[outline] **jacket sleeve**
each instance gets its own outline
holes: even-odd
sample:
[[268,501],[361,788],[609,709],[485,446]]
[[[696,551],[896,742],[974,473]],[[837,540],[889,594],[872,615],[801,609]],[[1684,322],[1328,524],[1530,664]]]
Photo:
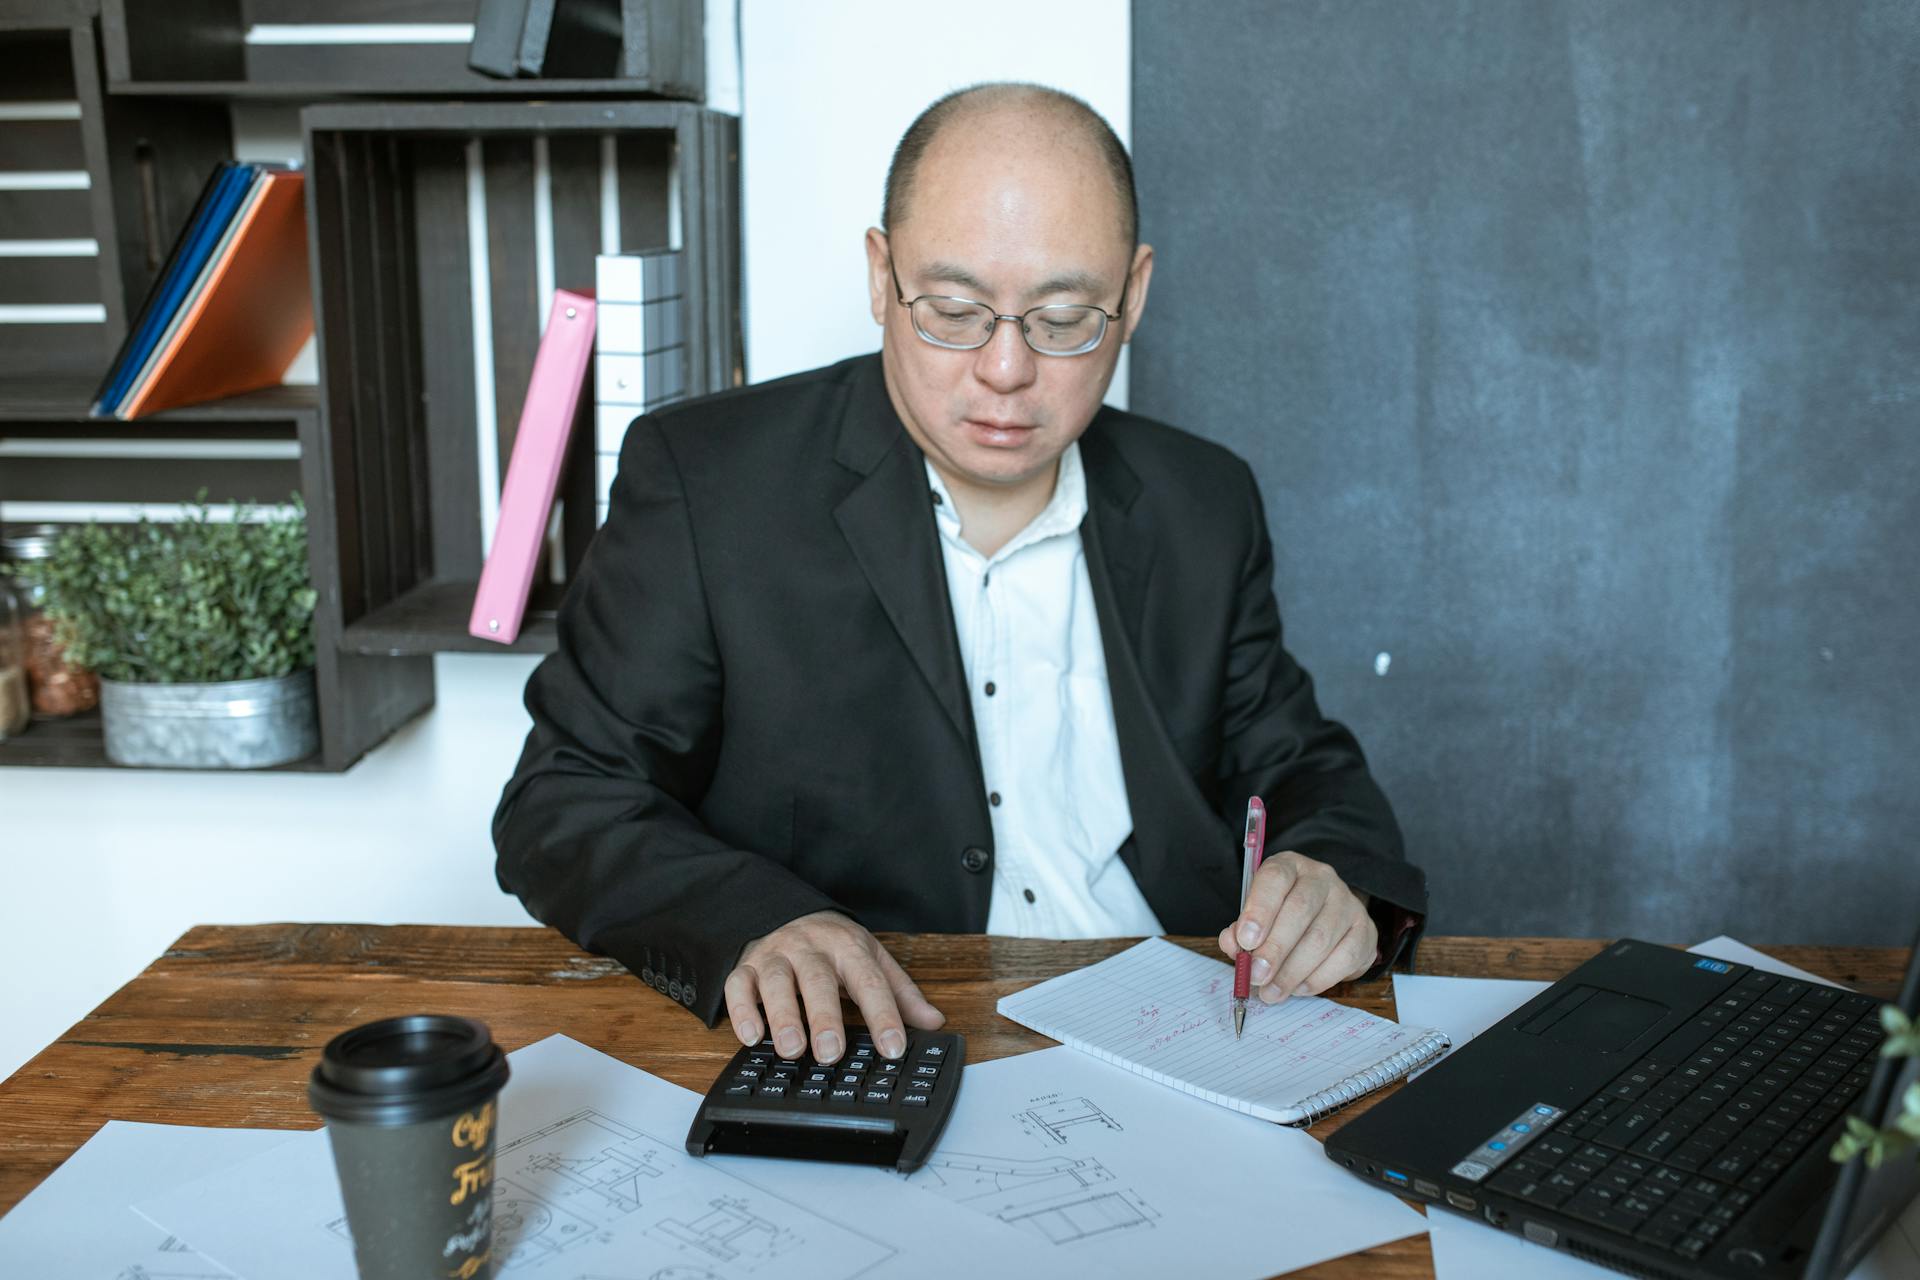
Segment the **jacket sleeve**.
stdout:
[[533,673],[524,696],[533,724],[516,770],[504,789],[493,823],[498,882],[534,915],[589,949],[609,955],[713,1025],[724,1011],[723,982],[746,943],[796,918],[837,904],[773,860],[720,839],[697,816],[721,749],[723,674],[680,473],[657,422],[644,416],[627,433],[606,524],[599,530],[558,614],[558,648]]
[[1345,727],[1321,715],[1309,675],[1284,648],[1281,622],[1272,586],[1273,556],[1263,505],[1250,470],[1246,482],[1253,536],[1239,582],[1227,662],[1220,771],[1223,818],[1236,833],[1243,829],[1246,797],[1259,794],[1268,810],[1267,851],[1292,850],[1331,865],[1351,888],[1368,894],[1383,950],[1375,968],[1390,966],[1402,950],[1410,957],[1428,906],[1425,877],[1406,860],[1401,832],[1387,798],[1371,776],[1359,744]]

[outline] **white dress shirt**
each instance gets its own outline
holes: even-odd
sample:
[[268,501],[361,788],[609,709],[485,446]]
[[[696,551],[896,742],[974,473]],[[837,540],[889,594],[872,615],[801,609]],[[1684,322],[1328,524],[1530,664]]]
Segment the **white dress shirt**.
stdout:
[[1052,499],[1031,523],[990,558],[963,540],[959,513],[939,474],[927,466],[962,661],[966,671],[994,840],[994,864],[987,933],[1052,938],[1158,935],[1164,930],[1117,851],[1132,830],[1101,639],[1080,528],[1087,509],[1085,476],[1076,441],[1061,457]]

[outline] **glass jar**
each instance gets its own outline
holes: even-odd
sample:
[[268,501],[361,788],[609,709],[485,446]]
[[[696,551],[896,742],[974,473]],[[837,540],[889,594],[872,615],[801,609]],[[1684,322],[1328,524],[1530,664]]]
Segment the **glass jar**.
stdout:
[[[43,611],[44,589],[11,579],[21,613],[20,628],[23,633],[23,659],[32,714],[45,718],[65,717],[94,709],[99,703],[99,683],[94,673],[69,661],[55,635],[54,620]],[[0,573],[11,575],[15,565],[43,560],[50,556],[61,528],[54,524],[17,527],[0,538]]]
[[23,610],[18,594],[7,579],[0,577],[0,742],[26,729],[30,719],[30,704],[24,660],[25,637],[21,623]]

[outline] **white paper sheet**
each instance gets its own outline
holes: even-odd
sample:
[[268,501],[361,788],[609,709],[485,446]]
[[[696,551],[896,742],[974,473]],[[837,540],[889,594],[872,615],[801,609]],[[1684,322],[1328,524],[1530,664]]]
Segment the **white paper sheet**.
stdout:
[[[1498,1277],[1520,1277],[1529,1280],[1598,1280],[1618,1274],[1435,1207],[1427,1215],[1437,1280],[1475,1280]],[[1456,1048],[1525,1003],[1549,984],[1529,981],[1394,975],[1396,1011],[1401,1018],[1437,1027],[1453,1036]],[[1920,1275],[1920,1202],[1914,1202],[1848,1280],[1913,1280]],[[1691,952],[1752,966],[1791,977],[1838,985],[1778,961],[1724,935],[1687,949]]]
[[[938,1150],[907,1182],[979,1214],[1017,1227],[1033,1249],[1025,1274],[1051,1278],[1083,1275],[1265,1277],[1421,1232],[1425,1224],[1418,1212],[1372,1190],[1332,1164],[1309,1135],[1181,1097],[1133,1074],[1062,1046],[972,1067]],[[986,1274],[952,1258],[940,1274]]]
[[0,1273],[37,1280],[230,1280],[229,1274],[127,1207],[133,1199],[151,1193],[160,1179],[197,1177],[259,1154],[298,1136],[290,1131],[204,1128],[110,1121],[0,1221]]
[[1244,1036],[1235,1036],[1232,1018],[1233,967],[1155,937],[1100,962],[1000,999],[997,1009],[1004,1016],[1091,1055],[1191,1095],[1264,1120],[1293,1124],[1397,1078],[1444,1047],[1426,1028],[1399,1024],[1320,997],[1297,997],[1272,1006],[1249,1000]]
[[1688,952],[1737,963],[1746,964],[1762,970],[1798,979],[1838,987],[1842,985],[1773,958],[1726,935],[1721,935],[1687,948]]
[[[1030,1251],[1016,1231],[911,1189],[899,1175],[871,1168],[772,1160],[693,1158],[683,1147],[700,1096],[559,1035],[510,1054],[513,1075],[501,1100],[494,1189],[496,1274],[516,1280],[644,1280],[658,1276],[707,1280],[838,1280],[947,1275],[956,1256],[996,1277],[1015,1275]],[[137,1210],[248,1280],[355,1280],[350,1243],[326,1134],[316,1130],[263,1155],[136,1204]]]

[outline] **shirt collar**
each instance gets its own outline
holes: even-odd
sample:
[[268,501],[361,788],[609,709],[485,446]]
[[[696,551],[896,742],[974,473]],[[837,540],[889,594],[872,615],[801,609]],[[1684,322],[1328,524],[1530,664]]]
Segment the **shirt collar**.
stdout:
[[[1087,514],[1087,489],[1079,442],[1075,439],[1060,456],[1053,492],[1047,504],[1027,526],[989,559],[989,563],[999,563],[1025,547],[1050,538],[1076,532]],[[935,513],[938,526],[943,538],[978,554],[961,536],[960,515],[949,490],[929,459],[925,464],[929,486],[936,498]]]

